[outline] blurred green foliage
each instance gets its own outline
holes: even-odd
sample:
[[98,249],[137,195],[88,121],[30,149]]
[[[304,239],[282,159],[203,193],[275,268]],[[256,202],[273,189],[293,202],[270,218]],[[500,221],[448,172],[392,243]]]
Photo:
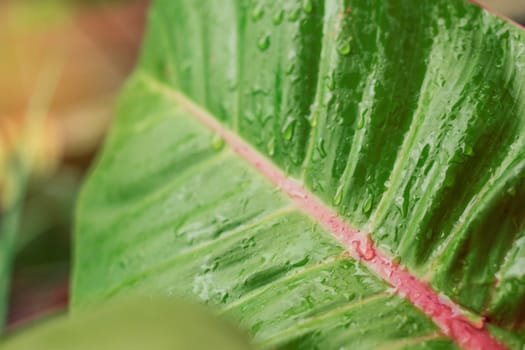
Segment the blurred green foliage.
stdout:
[[38,349],[45,350],[81,350],[102,349],[113,350],[124,349],[131,350],[138,349],[175,350],[180,349],[205,350],[209,349],[224,350],[246,350],[253,349],[247,338],[226,322],[200,307],[183,302],[175,302],[164,299],[136,298],[103,305],[95,309],[83,310],[68,316],[59,317],[27,330],[1,344],[4,350]]

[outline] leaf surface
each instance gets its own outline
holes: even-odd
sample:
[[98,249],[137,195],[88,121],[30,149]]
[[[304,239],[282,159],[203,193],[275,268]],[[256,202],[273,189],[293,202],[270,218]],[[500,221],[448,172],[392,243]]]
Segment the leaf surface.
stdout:
[[[355,237],[371,236],[374,253],[405,269],[419,283],[431,285],[432,294],[461,307],[462,320],[514,348],[523,345],[525,296],[525,78],[525,35],[523,30],[465,1],[256,1],[158,1],[153,6],[141,63],[122,96],[116,123],[79,203],[73,295],[73,305],[90,303],[130,291],[188,295],[219,307],[253,334],[260,344],[290,348],[386,348],[455,347],[449,336],[467,348],[482,336],[461,337],[410,295],[410,284],[396,284],[394,278],[380,272],[364,247],[365,240],[345,241],[339,232],[302,205],[310,198],[340,215],[335,219],[358,230]],[[265,156],[260,163],[251,151],[252,147]],[[279,173],[267,171],[266,157]],[[217,125],[197,117],[206,113]],[[281,173],[289,177],[277,182]]]

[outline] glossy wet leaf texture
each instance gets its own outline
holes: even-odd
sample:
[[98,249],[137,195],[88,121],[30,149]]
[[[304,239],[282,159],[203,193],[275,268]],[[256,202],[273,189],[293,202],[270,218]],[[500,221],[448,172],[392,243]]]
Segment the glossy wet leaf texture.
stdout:
[[408,270],[478,319],[483,319],[494,336],[510,347],[520,348],[525,341],[525,31],[463,0],[335,0],[331,1],[157,0],[152,6],[141,62],[121,97],[116,120],[100,158],[85,187],[78,207],[72,306],[86,305],[131,292],[187,296],[216,307],[248,331],[261,346],[291,349],[371,349],[447,349],[456,347],[429,319],[359,261],[352,259],[328,230],[307,215],[172,96],[180,92],[250,144],[355,227],[369,234],[379,247]]

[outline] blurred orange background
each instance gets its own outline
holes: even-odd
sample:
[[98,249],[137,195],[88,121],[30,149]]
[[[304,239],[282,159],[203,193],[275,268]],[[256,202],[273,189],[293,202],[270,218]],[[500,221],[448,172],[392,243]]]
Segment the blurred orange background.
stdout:
[[[67,302],[71,229],[74,201],[83,176],[101,142],[110,122],[114,99],[121,85],[132,69],[136,60],[142,36],[148,0],[112,1],[21,0],[0,2],[0,102],[0,200],[10,183],[7,161],[10,154],[19,150],[27,135],[37,143],[33,149],[32,175],[27,189],[18,232],[16,254],[11,289],[8,324],[11,328],[32,318],[62,308]],[[35,134],[28,135],[27,125],[36,119],[33,114],[39,114],[40,123]]]

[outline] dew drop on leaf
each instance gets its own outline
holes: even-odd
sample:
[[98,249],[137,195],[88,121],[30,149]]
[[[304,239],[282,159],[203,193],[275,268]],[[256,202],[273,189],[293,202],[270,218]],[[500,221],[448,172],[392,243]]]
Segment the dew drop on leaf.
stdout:
[[315,127],[317,123],[317,115],[316,113],[312,113],[307,119],[307,120],[309,123],[311,127]]
[[261,114],[259,120],[262,125],[264,125],[273,118],[272,114]]
[[288,18],[289,21],[294,22],[298,20],[300,15],[300,8],[295,8],[297,9],[292,10],[289,15]]
[[225,304],[227,301],[229,297],[229,293],[225,291],[221,291],[223,292],[219,292],[219,299],[221,304]]
[[310,258],[310,257],[308,254],[301,259],[298,260],[293,263],[292,264],[293,267],[300,267],[304,266],[309,262]]
[[348,321],[343,324],[345,325],[343,325],[345,329],[349,329],[357,327],[356,326],[356,322],[352,320],[348,320]]
[[281,9],[274,14],[274,15],[272,19],[274,24],[277,25],[281,24],[284,14],[283,10]]
[[218,134],[214,134],[212,138],[211,143],[212,148],[217,150],[221,149],[224,145],[224,139]]
[[325,149],[324,140],[325,139],[321,138],[318,143],[316,148],[318,152],[322,158],[325,158],[327,154]]
[[361,115],[357,121],[356,128],[357,129],[359,130],[363,128],[365,123],[365,119],[363,115]]
[[472,157],[474,155],[474,151],[473,147],[469,144],[465,144],[463,152],[465,156]]
[[346,42],[340,43],[337,47],[337,52],[341,55],[348,55],[351,51],[350,43],[348,41],[344,41]]
[[217,260],[211,260],[209,256],[207,256],[204,262],[201,266],[201,269],[203,273],[207,273],[215,271],[218,268],[219,264]]
[[293,62],[292,62],[286,67],[285,72],[286,75],[290,75],[293,71],[295,67],[295,63]]
[[249,237],[251,238],[246,238],[241,241],[241,248],[244,249],[252,248],[256,245],[254,237]]
[[303,0],[303,10],[307,13],[311,13],[313,9],[312,1],[310,0]]
[[368,193],[368,196],[365,203],[363,207],[363,211],[365,214],[370,212],[371,208],[372,208],[373,198],[372,194],[370,193]]
[[268,155],[273,156],[275,153],[275,138],[273,137],[268,141],[267,145],[267,149]]
[[327,78],[326,85],[329,90],[332,91],[335,89],[335,81],[332,75],[328,75]]
[[260,321],[256,323],[250,328],[250,332],[253,334],[257,334],[257,333],[262,327],[264,322]]
[[281,131],[284,139],[286,140],[290,140],[293,136],[294,131],[296,122],[296,119],[292,117],[288,117],[284,124],[282,129]]
[[402,217],[406,217],[408,213],[408,205],[407,201],[405,201],[404,197],[400,195],[396,196],[394,201],[395,205]]
[[339,206],[342,200],[343,192],[343,185],[340,185],[336,191],[335,195],[333,199],[333,205],[335,206]]
[[398,266],[401,262],[401,258],[398,254],[398,256],[395,256],[392,261],[394,265],[394,266]]
[[251,15],[252,20],[255,21],[256,21],[263,17],[264,13],[262,6],[259,5],[255,7]]
[[257,47],[262,51],[265,51],[270,45],[270,39],[268,35],[264,35],[259,39],[257,43]]
[[447,174],[446,178],[445,176],[444,187],[447,188],[452,188],[456,181],[455,174],[453,173],[449,173],[451,174]]
[[290,158],[293,164],[297,166],[301,165],[303,160],[301,156],[298,152],[294,151],[293,150],[290,154]]

